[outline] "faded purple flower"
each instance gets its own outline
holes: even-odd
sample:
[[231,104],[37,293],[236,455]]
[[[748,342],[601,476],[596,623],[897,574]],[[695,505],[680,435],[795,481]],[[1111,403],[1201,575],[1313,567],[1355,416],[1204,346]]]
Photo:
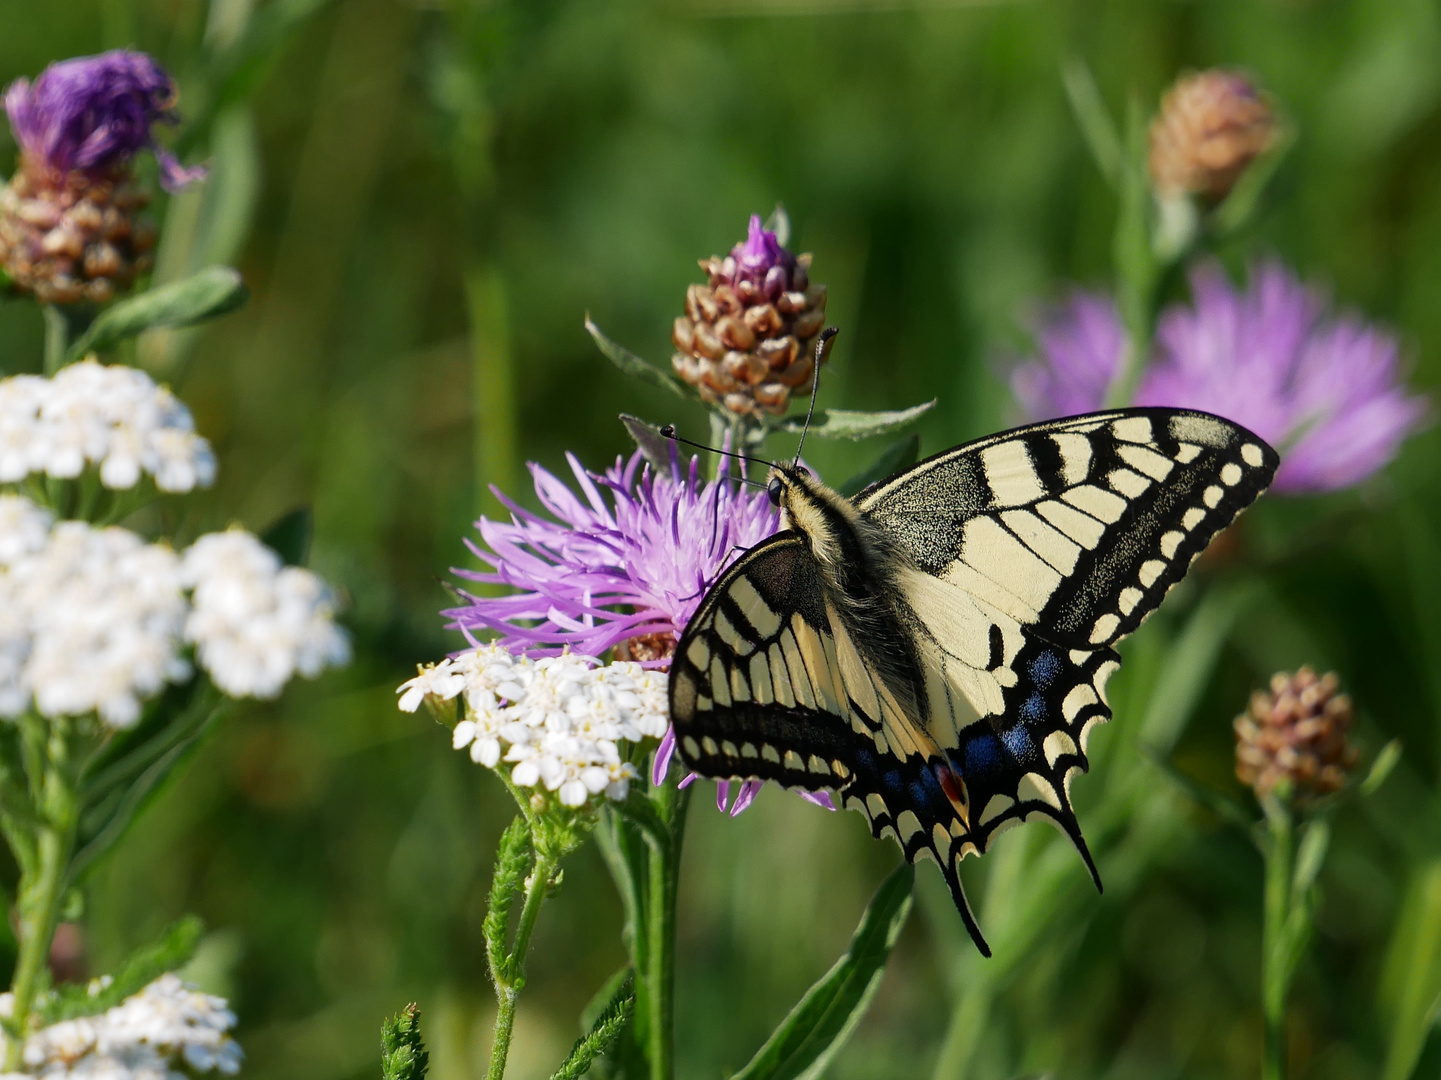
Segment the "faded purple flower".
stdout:
[[[1277,447],[1283,457],[1273,490],[1294,493],[1330,491],[1356,484],[1385,466],[1428,413],[1426,398],[1408,393],[1400,381],[1399,347],[1395,337],[1349,313],[1332,314],[1322,296],[1307,287],[1278,262],[1268,261],[1253,268],[1248,289],[1236,289],[1216,264],[1203,264],[1191,273],[1193,304],[1173,304],[1160,316],[1154,355],[1135,395],[1135,404],[1193,408],[1214,413],[1243,425]],[[1111,375],[1119,368],[1125,338],[1115,307],[1094,301],[1081,313],[1075,300],[1053,320],[1054,335],[1041,337],[1042,357],[1015,370],[1012,385],[1018,399],[1032,417],[1069,415],[1101,408]],[[1095,346],[1111,337],[1116,343],[1107,366],[1104,352]]]
[[62,174],[76,170],[98,172],[123,164],[144,148],[153,151],[161,167],[161,184],[171,191],[204,177],[204,168],[186,169],[151,136],[154,123],[175,123],[176,84],[148,54],[125,50],[116,50],[89,57],[76,58],[49,65],[34,82],[18,78],[5,93],[5,106],[15,138],[32,166],[43,166]]

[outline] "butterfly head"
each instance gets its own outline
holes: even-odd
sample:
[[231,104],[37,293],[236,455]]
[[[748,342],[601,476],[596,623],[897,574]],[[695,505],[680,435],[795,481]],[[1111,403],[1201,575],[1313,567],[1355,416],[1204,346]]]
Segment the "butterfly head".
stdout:
[[794,531],[809,540],[813,555],[823,563],[833,563],[844,558],[843,550],[849,546],[847,540],[855,534],[857,513],[852,503],[824,484],[802,466],[777,462],[772,467],[767,479],[766,490],[771,502],[781,510],[780,528]]

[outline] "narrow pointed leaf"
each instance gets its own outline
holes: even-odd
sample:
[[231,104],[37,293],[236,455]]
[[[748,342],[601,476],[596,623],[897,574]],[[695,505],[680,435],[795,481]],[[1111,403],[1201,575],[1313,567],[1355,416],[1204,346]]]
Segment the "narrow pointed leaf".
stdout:
[[1400,739],[1394,739],[1383,747],[1373,763],[1366,776],[1359,786],[1360,793],[1365,796],[1373,795],[1384,783],[1401,759],[1403,748]]
[[584,327],[591,335],[602,353],[623,372],[651,385],[664,389],[684,399],[690,399],[694,396],[679,382],[661,370],[607,337],[587,314]]
[[886,479],[915,463],[919,453],[920,440],[918,435],[912,434],[890,446],[870,465],[849,479],[837,489],[843,496],[852,497],[871,485]]
[[424,1080],[428,1070],[429,1056],[420,1033],[418,1004],[410,1003],[399,1013],[385,1022],[382,1028],[382,1080]]
[[863,915],[846,953],[821,980],[814,984],[755,1056],[732,1080],[816,1080],[859,1023],[879,987],[888,957],[911,911],[915,867],[905,863],[890,875],[877,891]]
[[1380,980],[1377,1013],[1390,1030],[1382,1080],[1407,1080],[1414,1074],[1441,1005],[1441,860],[1417,870],[1397,919]]
[[[904,410],[870,412],[835,409],[820,410],[820,420],[812,422],[808,434],[816,437],[858,440],[896,430],[912,422],[934,407],[937,402],[933,400]],[[804,417],[793,417],[776,425],[777,430],[799,433],[804,427]]]
[[156,327],[179,327],[191,325],[234,311],[247,302],[249,292],[238,271],[228,267],[210,267],[180,281],[158,287],[116,303],[98,316],[85,334],[78,338],[69,351],[69,360],[78,360],[89,352],[108,349],[124,340]]
[[1117,125],[1106,107],[1089,66],[1078,58],[1072,58],[1063,65],[1062,72],[1063,82],[1072,108],[1086,142],[1099,169],[1106,180],[1114,186],[1120,172],[1122,156],[1121,141]]
[[[620,1036],[634,1011],[635,997],[631,972],[627,968],[619,985],[614,985],[609,1000],[590,1025],[587,1033],[577,1040],[566,1060],[552,1076],[550,1080],[576,1080],[585,1075],[597,1057],[609,1050]],[[606,987],[612,987],[613,979]]]
[[665,470],[670,467],[671,459],[672,442],[661,435],[659,427],[628,414],[620,414],[620,419],[648,462],[657,470]]

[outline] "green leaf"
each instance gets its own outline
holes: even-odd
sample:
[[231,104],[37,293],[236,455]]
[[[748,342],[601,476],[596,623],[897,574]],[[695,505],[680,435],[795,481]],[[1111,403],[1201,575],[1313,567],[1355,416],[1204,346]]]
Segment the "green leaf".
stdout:
[[847,951],[823,978],[814,984],[750,1062],[731,1080],[815,1080],[839,1051],[861,1019],[880,985],[887,959],[910,913],[914,883],[914,867],[906,863],[890,875],[877,891],[863,915]]
[[1382,748],[1359,787],[1360,795],[1370,796],[1380,789],[1402,757],[1403,747],[1400,739],[1393,739]]
[[[633,1014],[635,1003],[632,973],[628,967],[621,973],[624,977],[614,989],[607,1003],[594,1020],[586,1034],[577,1040],[566,1060],[552,1075],[551,1080],[577,1080],[589,1070],[594,1060],[613,1046]],[[614,982],[613,978],[606,986]]]
[[1298,849],[1293,875],[1293,903],[1303,903],[1317,879],[1329,846],[1331,836],[1329,825],[1324,819],[1315,819],[1305,826]]
[[508,935],[511,907],[524,890],[524,883],[535,862],[528,825],[522,817],[515,817],[502,835],[497,852],[492,886],[482,927],[491,971],[497,982],[511,977],[511,965],[508,947]]
[[624,347],[608,338],[587,314],[584,327],[591,335],[602,353],[623,372],[651,385],[667,390],[681,398],[689,400],[694,397],[684,385]]
[[175,766],[197,747],[204,736],[215,729],[215,723],[228,704],[202,675],[181,687],[174,687],[150,704],[138,725],[115,738],[86,765],[80,787],[82,808],[77,851],[71,862],[71,876],[77,879],[118,842],[141,811],[157,796],[163,783],[172,776]]
[[1073,57],[1062,65],[1062,78],[1070,103],[1088,147],[1103,177],[1114,186],[1120,173],[1122,157],[1121,139],[1115,122],[1105,105],[1089,66],[1081,59]]
[[109,984],[102,987],[97,984],[65,984],[58,988],[53,997],[43,999],[37,1010],[43,1026],[71,1018],[99,1014],[119,1004],[164,974],[184,966],[194,955],[204,930],[203,922],[195,916],[185,916],[167,929],[159,940],[133,953],[120,967]]
[[1222,792],[1211,788],[1179,770],[1149,747],[1142,745],[1140,749],[1142,754],[1170,780],[1194,801],[1210,810],[1222,819],[1249,833],[1256,824],[1256,819],[1241,804]]
[[1229,194],[1213,213],[1208,224],[1215,235],[1223,238],[1238,232],[1251,222],[1258,208],[1266,187],[1296,141],[1295,125],[1283,122],[1279,126],[1277,138],[1270,148],[1251,162],[1239,178]]
[[658,470],[667,470],[671,467],[673,442],[660,434],[660,428],[636,417],[622,413],[620,419],[648,462]]
[[91,351],[102,351],[152,328],[189,326],[234,311],[247,302],[249,292],[238,271],[228,267],[210,267],[173,284],[162,286],[118,302],[99,315],[84,334],[69,348],[68,359],[75,362]]
[[1208,685],[1224,644],[1239,614],[1255,594],[1254,582],[1214,584],[1202,597],[1167,655],[1146,710],[1140,731],[1140,740],[1155,751],[1157,757],[1166,757],[1180,737],[1197,703]]
[[417,1004],[411,1002],[399,1013],[387,1020],[382,1026],[382,1080],[424,1080],[428,1069],[429,1056],[421,1036],[419,1023],[420,1011]]
[[[836,409],[821,410],[822,419],[810,426],[808,434],[816,437],[858,440],[892,431],[907,425],[934,407],[934,400],[902,410],[873,412]],[[804,426],[804,417],[794,417],[776,424],[776,430],[794,433],[800,433]]]
[[1441,1007],[1441,859],[1419,869],[1410,886],[1395,926],[1379,985],[1378,1014],[1391,1025],[1382,1080],[1407,1080],[1412,1076]]
[[886,479],[914,464],[918,457],[920,442],[919,435],[913,434],[889,446],[872,464],[863,469],[837,488],[838,492],[847,497],[852,497],[873,484]]
[[308,553],[313,533],[313,512],[309,506],[294,509],[273,522],[260,536],[260,541],[280,555],[287,566],[304,566],[308,558]]

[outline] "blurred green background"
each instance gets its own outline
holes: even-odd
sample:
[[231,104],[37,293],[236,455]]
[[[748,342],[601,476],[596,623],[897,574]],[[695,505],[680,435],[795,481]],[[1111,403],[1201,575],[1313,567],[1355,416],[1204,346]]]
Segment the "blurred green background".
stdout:
[[[493,1011],[479,929],[491,855],[509,815],[504,791],[425,718],[396,712],[393,689],[415,665],[458,645],[439,619],[446,568],[471,563],[462,543],[492,481],[529,500],[523,461],[563,469],[566,449],[597,468],[629,448],[618,411],[704,430],[704,416],[613,371],[582,330],[587,310],[611,336],[660,363],[696,261],[742,239],[747,215],[784,202],[842,333],[820,402],[865,409],[940,400],[920,429],[926,453],[1015,420],[1000,372],[1025,346],[1024,319],[1068,282],[1106,285],[1115,202],[1088,158],[1062,91],[1061,64],[1085,59],[1117,114],[1132,92],[1150,106],[1182,68],[1244,66],[1275,95],[1300,132],[1257,235],[1225,252],[1235,266],[1270,251],[1401,334],[1418,388],[1437,385],[1441,348],[1441,11],[1433,0],[1271,0],[964,3],[891,0],[65,0],[0,0],[0,81],[37,73],[48,61],[130,44],[153,53],[181,80],[186,158],[211,161],[209,184],[168,201],[157,281],[225,260],[240,266],[255,295],[249,307],[207,329],[143,338],[134,358],[173,383],[220,454],[220,480],[179,525],[184,533],[240,521],[257,530],[301,504],[315,508],[314,567],[346,591],[358,658],[351,668],[236,714],[91,882],[86,922],[92,969],[101,972],[186,910],[214,928],[190,974],[233,999],[251,1080],[339,1080],[376,1075],[379,1020],[411,999],[421,1004],[437,1080],[479,1075]],[[1265,579],[1225,638],[1173,757],[1177,768],[1243,797],[1230,772],[1230,720],[1271,671],[1305,662],[1337,669],[1358,702],[1363,746],[1404,739],[1404,763],[1377,798],[1338,812],[1317,939],[1298,980],[1291,1028],[1298,1077],[1406,1076],[1441,981],[1441,438],[1434,430],[1413,439],[1392,469],[1357,492],[1261,506],[1252,516]],[[968,989],[991,999],[968,1063],[946,1076],[1235,1077],[1258,1071],[1260,859],[1243,834],[1190,802],[1157,769],[1131,758],[1132,784],[1176,824],[1166,843],[1115,848],[1102,898],[1066,850],[1065,899],[1024,957],[983,972],[932,869],[874,1008],[828,1075],[840,1078],[928,1076]],[[770,790],[736,821],[697,801],[686,855],[678,996],[681,1077],[718,1077],[743,1064],[794,1000],[834,959],[897,850],[871,841],[863,822]],[[594,847],[575,858],[538,931],[512,1059],[516,1080],[547,1075],[576,1038],[578,1011],[622,959],[619,905]],[[1165,684],[1152,659],[1197,601],[1181,590],[1133,642],[1116,693],[1121,722],[1142,680]],[[0,367],[38,370],[42,320],[29,303],[0,303]],[[1013,868],[1051,851],[1050,830],[1007,833],[988,862]],[[832,480],[846,477],[882,447],[812,444],[807,454]],[[1099,788],[1091,777],[1076,784],[1084,828]],[[1097,735],[1092,747],[1127,737],[1124,721]],[[985,865],[968,867],[975,894],[985,896]],[[1415,1075],[1441,1070],[1433,1045]]]

